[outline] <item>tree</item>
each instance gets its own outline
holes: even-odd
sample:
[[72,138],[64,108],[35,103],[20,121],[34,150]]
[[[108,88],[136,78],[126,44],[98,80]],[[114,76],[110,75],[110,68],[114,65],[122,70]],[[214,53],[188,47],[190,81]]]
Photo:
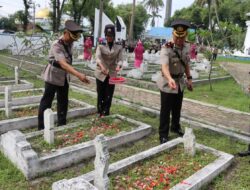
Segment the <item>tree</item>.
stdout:
[[[82,15],[83,11],[83,10],[87,0],[70,0],[70,1],[72,5],[72,10],[74,21],[79,24],[80,24],[81,19],[83,14]],[[102,2],[102,0],[99,1]]]
[[23,0],[25,10],[24,8],[24,12],[23,25],[23,31],[26,32],[28,23],[29,21],[28,20],[29,14],[28,10],[30,7],[30,6],[27,0]]
[[61,21],[61,16],[64,9],[65,0],[62,0],[62,3],[60,3],[60,0],[51,0],[52,8],[53,9],[51,17],[52,17],[52,26],[53,32],[58,32],[59,30],[60,25]]
[[132,12],[130,21],[129,30],[129,35],[128,40],[129,46],[132,46],[133,44],[133,32],[134,22],[135,12],[135,8],[136,0],[133,0],[132,8]]
[[[144,31],[149,19],[149,16],[146,9],[145,8],[140,2],[135,8],[135,17],[133,29],[133,37],[134,39],[138,39],[141,33]],[[128,27],[130,23],[130,17],[132,8],[131,4],[120,4],[122,5],[118,5],[115,9],[116,15],[117,15],[121,16],[124,21],[124,22],[128,30]]]
[[155,18],[160,17],[162,16],[158,14],[160,8],[164,7],[164,4],[162,0],[144,0],[144,4],[147,9],[149,9],[150,12],[151,10],[151,15],[152,19],[151,26],[154,27],[155,25]]

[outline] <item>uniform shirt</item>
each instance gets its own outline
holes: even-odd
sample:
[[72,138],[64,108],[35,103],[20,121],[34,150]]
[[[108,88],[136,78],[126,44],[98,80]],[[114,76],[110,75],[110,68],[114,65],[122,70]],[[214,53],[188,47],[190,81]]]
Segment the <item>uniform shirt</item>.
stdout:
[[[62,36],[59,38],[60,39],[53,42],[49,51],[49,61],[57,61],[64,60],[69,64],[71,65],[72,63],[71,57],[65,49],[63,45],[58,41],[64,36]],[[72,56],[73,43],[69,44],[65,44],[68,49],[69,52]],[[67,72],[66,75],[68,81],[69,83],[69,75]]]
[[[97,61],[99,60],[104,67],[109,70],[109,74],[111,77],[115,77],[116,75],[116,68],[119,64],[121,67],[123,62],[122,53],[122,46],[114,43],[111,49],[111,51],[108,45],[98,45],[96,52],[96,57]],[[106,77],[107,76],[102,73],[99,65],[97,65],[95,72],[95,77],[101,81],[104,81]]]
[[[185,67],[182,64],[180,60],[180,58],[182,59],[185,64],[189,64],[190,60],[189,53],[190,46],[189,43],[185,43],[183,48],[181,49],[177,47],[174,45],[173,47],[169,47],[165,45],[162,46],[160,54],[160,64],[167,64],[169,67],[169,71],[171,75],[183,75],[185,71]],[[167,83],[167,79],[163,76],[160,76],[158,80],[157,79],[157,84],[161,91],[169,93],[178,93],[178,88],[174,90],[169,88]],[[179,85],[182,92],[184,88],[184,77],[181,77],[177,78],[173,77],[178,87]],[[180,57],[179,59],[177,55],[177,54],[173,51],[175,50],[179,53]]]

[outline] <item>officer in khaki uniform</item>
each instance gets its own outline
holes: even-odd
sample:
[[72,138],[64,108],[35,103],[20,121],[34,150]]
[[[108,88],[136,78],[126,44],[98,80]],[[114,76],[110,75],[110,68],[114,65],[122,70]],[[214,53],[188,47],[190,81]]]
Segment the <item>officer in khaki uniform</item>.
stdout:
[[[86,76],[86,75],[79,72],[72,67],[72,52],[73,42],[78,40],[80,38],[82,30],[80,26],[79,26],[74,22],[68,19],[65,23],[65,27],[63,35],[58,40],[54,41],[50,48],[49,55],[49,63],[46,67],[44,73],[48,73],[44,76],[45,84],[45,90],[42,99],[41,98],[38,114],[38,130],[44,129],[44,115],[43,117],[44,112],[47,108],[51,108],[53,100],[56,92],[57,95],[57,108],[58,126],[66,124],[66,120],[68,105],[68,100],[69,78],[69,74],[72,74],[77,77],[81,81],[85,83],[89,83],[89,81]],[[56,75],[53,71],[58,71]],[[49,77],[51,79],[48,81]],[[55,68],[55,70],[52,69]]]
[[116,77],[117,73],[121,69],[122,65],[122,46],[117,44],[115,44],[115,26],[111,24],[109,24],[105,26],[105,30],[104,31],[107,43],[104,45],[100,44],[97,48],[96,53],[96,60],[97,66],[95,72],[96,81],[98,98],[97,101],[97,106],[98,114],[101,116],[105,116],[110,114],[110,109],[115,86],[114,84],[109,84],[109,78],[112,77]]
[[189,62],[189,50],[190,44],[185,42],[187,34],[187,29],[191,26],[186,20],[179,19],[172,22],[171,27],[173,27],[173,37],[172,41],[168,42],[162,47],[160,55],[160,62],[162,66],[162,76],[157,80],[157,84],[160,90],[161,98],[160,123],[159,130],[160,144],[164,143],[168,141],[169,128],[170,122],[170,112],[172,116],[171,125],[171,131],[178,134],[178,135],[183,136],[180,124],[180,116],[182,104],[183,96],[183,92],[185,84],[184,75],[185,73],[187,80],[187,86],[189,90],[192,90],[192,76],[190,75]]

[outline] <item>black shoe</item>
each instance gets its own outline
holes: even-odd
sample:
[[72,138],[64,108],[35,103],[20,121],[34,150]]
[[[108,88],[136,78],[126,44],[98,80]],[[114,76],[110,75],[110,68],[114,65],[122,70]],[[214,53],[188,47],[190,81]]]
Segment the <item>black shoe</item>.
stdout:
[[238,153],[238,156],[242,157],[249,156],[250,156],[250,151],[249,150],[247,151]]
[[171,128],[171,132],[178,134],[180,137],[183,137],[184,134],[181,129],[174,130],[176,129],[172,130]]
[[168,140],[168,138],[164,137],[160,137],[160,144],[166,143]]

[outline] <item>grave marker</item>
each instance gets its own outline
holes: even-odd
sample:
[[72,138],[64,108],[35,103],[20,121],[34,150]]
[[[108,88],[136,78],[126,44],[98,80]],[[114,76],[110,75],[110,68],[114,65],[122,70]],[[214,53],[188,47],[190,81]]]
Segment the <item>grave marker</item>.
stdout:
[[50,109],[46,109],[44,113],[44,139],[47,143],[52,144],[54,143],[54,118],[53,111]]
[[109,184],[109,179],[107,175],[109,166],[109,155],[107,143],[103,134],[100,134],[102,135],[98,135],[94,140],[94,143],[96,151],[96,155],[94,163],[95,167],[95,171],[94,186],[99,190],[108,190]]

